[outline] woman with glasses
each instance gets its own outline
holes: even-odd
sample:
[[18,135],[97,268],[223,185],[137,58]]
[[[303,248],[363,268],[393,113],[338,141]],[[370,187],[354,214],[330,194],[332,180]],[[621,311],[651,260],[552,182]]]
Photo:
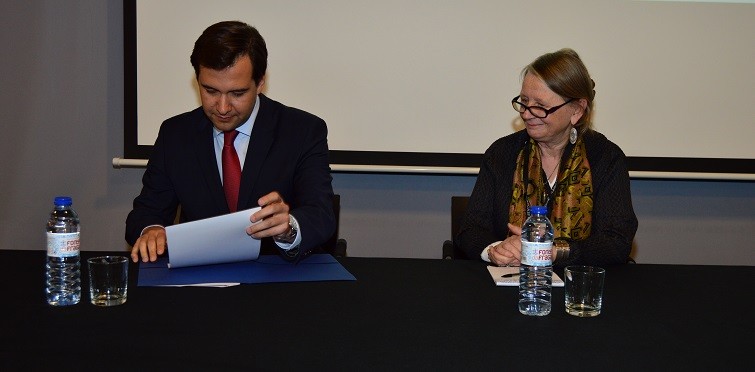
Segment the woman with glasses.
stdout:
[[548,206],[548,215],[554,226],[556,240],[552,249],[554,265],[561,266],[572,264],[605,265],[627,262],[638,223],[631,202],[630,185],[625,156],[620,148],[592,128],[591,117],[595,93],[593,81],[577,53],[569,48],[539,57],[523,69],[521,91],[511,102],[524,123],[525,129],[496,140],[485,153],[460,231],[455,240],[459,248],[471,259],[478,257],[500,266],[518,266],[521,258],[521,227],[532,205]]

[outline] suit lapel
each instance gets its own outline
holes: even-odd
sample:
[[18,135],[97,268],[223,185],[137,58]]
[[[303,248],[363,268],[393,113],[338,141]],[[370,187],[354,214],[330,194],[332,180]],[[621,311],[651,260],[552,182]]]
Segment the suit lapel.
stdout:
[[[239,209],[244,209],[248,206],[257,206],[256,199],[252,201],[255,183],[258,179],[269,150],[272,145],[276,123],[276,116],[274,111],[273,102],[262,94],[259,94],[260,106],[252,131],[243,168],[239,194]],[[273,190],[262,190],[265,192]]]
[[194,137],[194,147],[197,158],[197,162],[211,196],[212,201],[216,208],[223,213],[229,212],[223,189],[215,154],[213,132],[213,125],[200,109],[201,115]]

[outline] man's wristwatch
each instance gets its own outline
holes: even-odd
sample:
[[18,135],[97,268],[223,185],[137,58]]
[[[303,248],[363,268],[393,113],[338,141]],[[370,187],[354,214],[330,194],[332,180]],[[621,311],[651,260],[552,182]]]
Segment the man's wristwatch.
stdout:
[[570,251],[570,247],[569,242],[563,239],[554,239],[553,245],[556,254],[552,262],[559,262],[564,260],[568,258]]
[[289,229],[285,232],[274,237],[274,240],[280,243],[289,244],[293,243],[295,241],[298,231],[298,226],[293,216],[289,215]]

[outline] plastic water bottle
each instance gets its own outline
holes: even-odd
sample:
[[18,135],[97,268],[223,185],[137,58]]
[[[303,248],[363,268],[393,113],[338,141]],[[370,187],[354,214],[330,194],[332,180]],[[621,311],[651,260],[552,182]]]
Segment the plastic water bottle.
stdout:
[[554,236],[554,229],[547,216],[547,206],[530,206],[530,215],[523,225],[521,238],[522,250],[520,272],[519,297],[519,311],[526,315],[543,316],[549,314],[551,309],[552,263],[552,248]]
[[48,304],[55,306],[73,305],[79,303],[81,295],[80,274],[80,228],[78,215],[72,208],[72,198],[65,196],[59,196],[54,198],[54,208],[47,223],[46,297]]

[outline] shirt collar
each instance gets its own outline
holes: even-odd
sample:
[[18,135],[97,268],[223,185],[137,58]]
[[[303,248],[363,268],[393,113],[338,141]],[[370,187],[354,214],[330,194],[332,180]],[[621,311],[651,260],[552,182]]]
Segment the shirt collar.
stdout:
[[[260,101],[259,95],[258,95],[252,112],[250,116],[245,123],[235,129],[250,138],[251,133],[259,111]],[[223,132],[213,126],[213,130],[216,137]]]

